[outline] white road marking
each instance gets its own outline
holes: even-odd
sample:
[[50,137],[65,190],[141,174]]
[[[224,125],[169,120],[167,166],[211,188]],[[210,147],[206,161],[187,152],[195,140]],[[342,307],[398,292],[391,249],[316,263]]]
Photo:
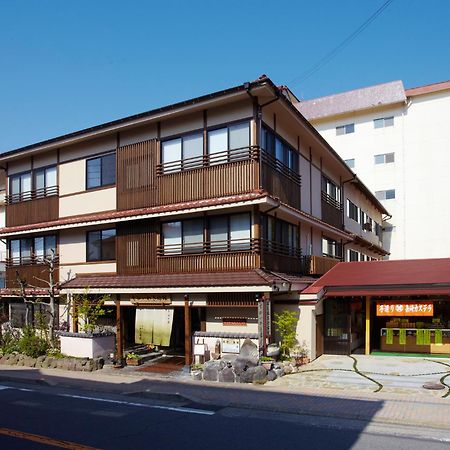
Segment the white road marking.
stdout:
[[[94,397],[83,396],[79,395],[67,394],[53,394],[61,397],[65,397],[85,400],[101,402],[129,406],[142,408],[163,410],[194,414],[205,415],[214,415],[215,411],[200,409],[183,407],[179,407],[158,405],[153,405],[142,403],[117,400]],[[0,390],[3,389],[10,389],[22,391],[27,392],[37,392],[36,390],[23,388],[16,388],[5,386],[0,386]]]
[[7,386],[0,385],[0,390],[5,390],[10,388]]
[[213,415],[216,413],[214,411],[182,407],[174,407],[158,405],[151,405],[143,403],[133,402],[101,398],[84,396],[68,394],[56,394],[56,395],[64,397],[94,401],[137,407],[152,409],[166,410],[171,411],[204,415]]

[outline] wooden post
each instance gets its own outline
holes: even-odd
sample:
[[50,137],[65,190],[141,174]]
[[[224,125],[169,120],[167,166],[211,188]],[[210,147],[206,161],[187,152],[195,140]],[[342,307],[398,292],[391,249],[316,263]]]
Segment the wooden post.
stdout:
[[70,294],[69,293],[72,304],[72,332],[77,333],[78,331],[78,318],[77,307],[73,294]]
[[365,305],[366,311],[365,316],[366,314],[366,321],[365,342],[365,353],[366,355],[370,355],[370,335],[371,331],[370,324],[371,300],[370,302],[371,298],[370,296],[366,296],[365,299],[366,304]]
[[123,340],[122,321],[121,314],[120,297],[115,300],[116,308],[116,342],[117,350],[116,354],[117,362],[120,364],[124,363],[123,362]]
[[184,295],[184,307],[185,329],[185,365],[188,366],[191,364],[191,352],[192,354],[191,347],[191,314],[189,303],[189,295]]

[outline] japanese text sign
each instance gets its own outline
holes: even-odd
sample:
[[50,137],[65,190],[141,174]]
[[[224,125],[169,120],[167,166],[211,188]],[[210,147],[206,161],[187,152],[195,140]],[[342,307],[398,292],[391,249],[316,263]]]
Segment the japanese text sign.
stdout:
[[434,312],[433,302],[429,301],[403,302],[398,302],[392,301],[390,302],[377,302],[376,309],[376,315],[379,316],[433,316]]

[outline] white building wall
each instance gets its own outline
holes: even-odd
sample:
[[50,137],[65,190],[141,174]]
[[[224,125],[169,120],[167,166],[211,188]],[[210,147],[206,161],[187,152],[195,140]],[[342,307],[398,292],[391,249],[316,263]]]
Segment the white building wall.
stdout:
[[[355,159],[354,171],[373,192],[395,189],[395,199],[381,201],[392,216],[385,225],[383,240],[384,247],[390,252],[389,259],[448,257],[450,253],[450,239],[446,238],[450,213],[446,183],[450,168],[450,129],[448,122],[450,107],[450,90],[429,94],[417,95],[409,98],[407,104],[399,104],[313,123],[326,140],[332,145],[344,160]],[[374,129],[373,119],[394,116],[394,126]],[[395,152],[395,162],[384,164],[375,164],[374,155]],[[355,123],[355,133],[336,136],[336,126]]]

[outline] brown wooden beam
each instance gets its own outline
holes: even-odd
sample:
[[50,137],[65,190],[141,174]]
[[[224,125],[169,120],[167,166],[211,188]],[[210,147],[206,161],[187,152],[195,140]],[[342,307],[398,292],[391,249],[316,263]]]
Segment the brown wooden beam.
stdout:
[[191,364],[191,352],[192,354],[191,347],[191,314],[189,302],[189,296],[185,294],[184,299],[184,307],[185,329],[185,365],[188,366]]
[[123,362],[123,338],[122,321],[121,314],[120,297],[115,300],[116,308],[116,341],[117,349],[116,354],[117,362],[120,364],[124,363]]

